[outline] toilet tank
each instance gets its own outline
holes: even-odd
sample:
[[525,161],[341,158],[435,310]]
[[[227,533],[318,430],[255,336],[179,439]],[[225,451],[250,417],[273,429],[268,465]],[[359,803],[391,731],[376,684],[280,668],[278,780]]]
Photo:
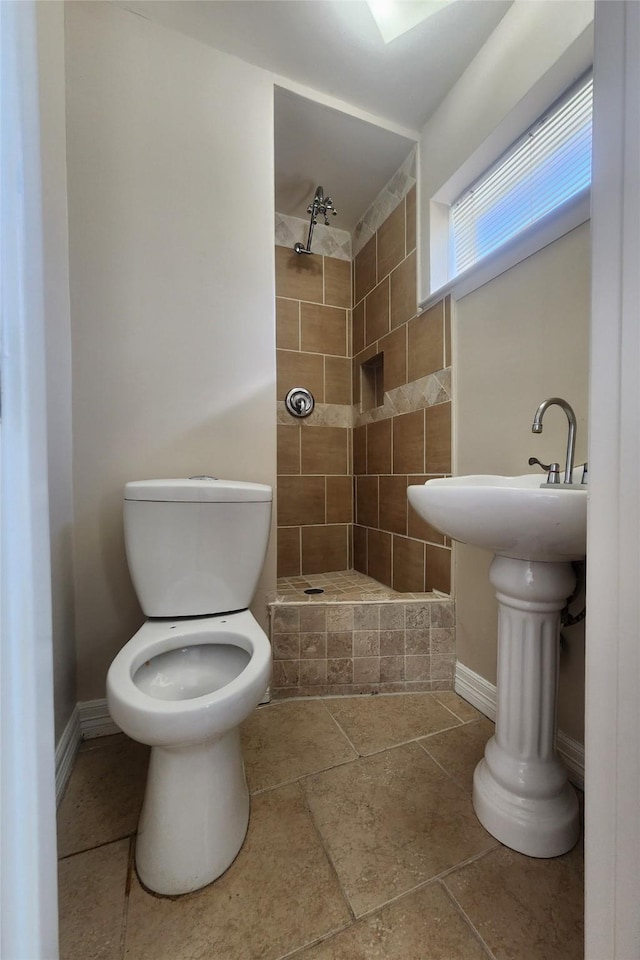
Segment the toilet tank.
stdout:
[[270,525],[272,490],[269,485],[207,478],[138,481],[126,483],[124,499],[124,522],[126,553],[131,577],[143,611],[147,617],[190,617],[242,610],[248,607],[256,589],[266,554]]

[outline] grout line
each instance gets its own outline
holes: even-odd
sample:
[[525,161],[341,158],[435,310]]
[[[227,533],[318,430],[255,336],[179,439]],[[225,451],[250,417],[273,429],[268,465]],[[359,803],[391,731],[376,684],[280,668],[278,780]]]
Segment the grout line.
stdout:
[[135,865],[135,834],[131,834],[128,856],[127,873],[125,887],[120,945],[120,954],[121,960],[124,960],[126,952],[126,940],[129,909],[129,903]]
[[[326,704],[322,704],[340,732],[345,738],[353,750],[356,755],[352,760],[354,760],[362,757],[362,755],[346,732]],[[319,698],[322,699],[329,699],[327,698]]]
[[490,960],[496,960],[495,955],[472,921],[470,917],[459,902],[444,880],[440,880],[440,885],[454,906],[459,912],[469,927],[472,932],[486,952]]
[[461,861],[441,871],[434,879],[445,882],[448,877],[459,870],[467,867],[500,849],[509,849],[492,837],[493,842],[488,848]]
[[317,823],[306,792],[302,784],[303,783],[299,783],[298,787],[313,827],[317,835],[328,862],[334,874],[337,883],[346,905],[352,921],[356,919],[354,911],[330,852],[327,847],[324,836],[321,832]]
[[273,791],[281,787],[298,783],[307,778],[348,764],[360,758],[358,754],[358,756],[339,761],[323,767],[305,772],[288,780],[284,780],[259,789],[254,791],[250,791],[251,798]]
[[326,933],[284,954],[278,956],[275,960],[293,960],[293,958],[298,957],[314,947],[326,942],[339,934],[348,930],[356,925],[357,921],[351,921],[344,925]]
[[134,836],[136,831],[135,828],[132,832],[85,848],[58,857],[58,863],[69,859],[72,857],[105,847],[111,844],[116,843]]

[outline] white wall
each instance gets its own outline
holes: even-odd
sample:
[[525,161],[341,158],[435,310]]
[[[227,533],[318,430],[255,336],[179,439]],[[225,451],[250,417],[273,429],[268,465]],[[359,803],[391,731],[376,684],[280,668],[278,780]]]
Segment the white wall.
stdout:
[[[529,433],[533,413],[542,398],[560,394],[573,405],[578,416],[578,459],[586,459],[590,264],[589,227],[586,223],[457,302],[454,311],[454,469],[457,474],[488,472],[510,474],[529,472],[527,460],[531,455],[563,462],[566,445],[562,416],[549,416],[542,438]],[[420,278],[422,299],[448,279],[447,244],[438,245],[436,232],[443,227],[443,202],[452,200],[591,65],[593,4],[589,1],[543,3],[518,0],[510,10],[422,131],[420,143]],[[457,654],[459,661],[495,684],[497,617],[496,601],[488,581],[489,553],[466,546],[456,546],[454,553],[457,620]],[[562,656],[559,720],[562,731],[581,742],[584,728],[584,628],[578,626],[567,633],[570,641]]]
[[[273,192],[273,83],[270,75],[107,3],[75,2],[66,7],[68,162],[73,368],[75,548],[76,616],[80,701],[104,696],[104,680],[110,660],[143,621],[126,568],[121,521],[123,484],[129,479],[205,474],[275,483],[275,366]],[[264,592],[275,584],[275,536],[273,537],[255,612],[265,621]]]
[[[527,459],[534,455],[545,462],[558,461],[563,468],[567,441],[567,419],[561,409],[547,411],[543,434],[533,435],[530,428],[537,405],[546,397],[561,396],[569,401],[577,414],[576,464],[587,459],[588,367],[590,300],[590,225],[584,224],[455,304],[454,352],[455,472],[460,475],[483,473],[514,475],[530,472]],[[492,554],[466,545],[455,546],[455,569],[458,660],[495,684],[496,671],[497,603],[487,575]],[[562,731],[581,743],[584,729],[584,624],[566,630],[567,643],[561,654],[559,721]]]
[[75,706],[76,700],[76,670],[72,541],[73,504],[72,479],[71,341],[70,320],[65,123],[64,4],[56,0],[36,5],[38,41],[41,152],[42,160],[44,298],[46,346],[48,459],[52,592],[55,732],[57,741]]

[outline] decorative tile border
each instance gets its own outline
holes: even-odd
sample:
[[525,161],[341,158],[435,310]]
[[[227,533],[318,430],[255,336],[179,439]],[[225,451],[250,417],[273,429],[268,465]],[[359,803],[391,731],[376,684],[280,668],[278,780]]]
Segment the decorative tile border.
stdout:
[[451,401],[451,368],[447,368],[384,393],[384,401],[381,406],[362,411],[358,405],[323,404],[319,402],[308,417],[300,419],[292,416],[287,410],[284,401],[277,401],[277,423],[287,425],[300,422],[302,426],[315,426],[356,427],[446,402]]
[[429,600],[373,602],[335,602],[314,604],[277,602],[270,604],[271,634],[274,661],[271,692],[274,698],[384,692],[452,690],[455,667],[455,608],[453,600],[434,596]]
[[313,411],[308,417],[298,418],[289,413],[283,401],[277,401],[277,423],[285,425],[298,424],[305,426],[329,426],[349,428],[352,426],[353,411],[351,405],[327,404],[316,403]]
[[382,405],[361,412],[359,405],[353,405],[353,426],[357,427],[369,423],[390,418],[402,414],[425,408],[451,400],[451,368],[449,367],[396,388],[384,393],[384,400]]
[[354,229],[353,236],[353,256],[355,257],[416,183],[416,156],[417,148],[413,148],[407,158],[378,195]]
[[[315,226],[312,242],[312,253],[350,261],[352,257],[352,240],[351,235],[348,231],[319,223]],[[300,242],[306,246],[310,221],[282,214],[275,212],[275,241],[278,246],[293,247],[296,242]]]

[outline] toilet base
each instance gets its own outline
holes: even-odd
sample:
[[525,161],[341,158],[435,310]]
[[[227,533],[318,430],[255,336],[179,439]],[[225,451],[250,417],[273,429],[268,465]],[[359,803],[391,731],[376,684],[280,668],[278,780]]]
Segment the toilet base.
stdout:
[[240,745],[240,731],[236,727],[215,741],[178,748],[152,747],[145,795],[139,823],[136,847],[136,866],[141,882],[151,891],[165,895],[178,895],[196,890],[212,882],[230,866],[242,846],[248,825],[250,803]]

